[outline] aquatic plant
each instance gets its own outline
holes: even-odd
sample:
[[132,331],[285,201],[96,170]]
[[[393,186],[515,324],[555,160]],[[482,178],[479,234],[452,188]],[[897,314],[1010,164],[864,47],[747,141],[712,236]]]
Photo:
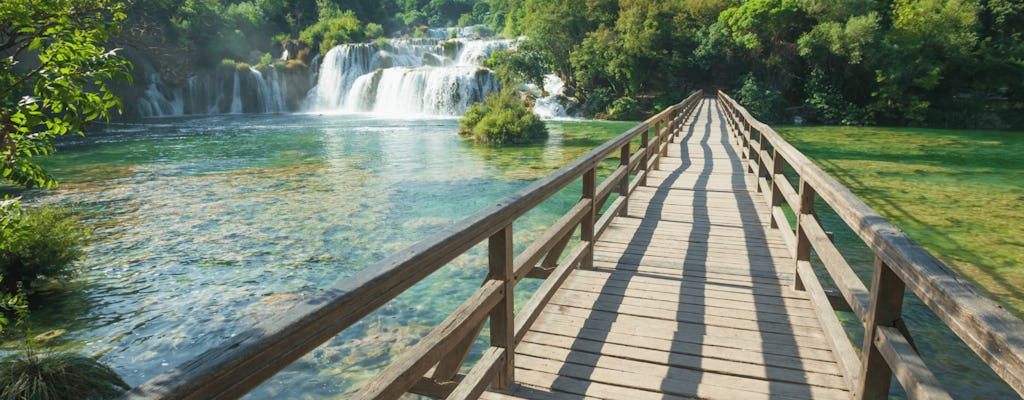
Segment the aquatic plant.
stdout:
[[89,357],[70,353],[59,353],[47,355],[29,354],[2,362],[0,370],[0,400],[47,400],[70,399],[92,400],[111,399],[119,396],[130,387],[112,369]]
[[5,210],[2,231],[4,242],[0,249],[0,274],[3,278],[0,282],[0,289],[7,293],[16,293],[19,287],[30,289],[33,283],[44,277],[60,279],[70,278],[73,274],[72,263],[83,255],[82,247],[90,234],[89,229],[79,223],[78,219],[70,216],[66,210],[53,207],[45,207],[23,210],[19,207],[11,210]]

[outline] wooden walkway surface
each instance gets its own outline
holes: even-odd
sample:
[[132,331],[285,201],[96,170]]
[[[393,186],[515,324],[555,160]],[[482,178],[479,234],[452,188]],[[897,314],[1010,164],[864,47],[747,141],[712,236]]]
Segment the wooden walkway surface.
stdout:
[[594,269],[574,269],[516,350],[516,384],[509,393],[485,392],[482,399],[675,399],[682,398],[749,399],[850,398],[833,353],[806,294],[791,289],[795,262],[780,236],[768,229],[767,205],[744,170],[716,99],[704,99],[691,123],[647,181],[630,199],[628,216],[616,218],[595,244]]

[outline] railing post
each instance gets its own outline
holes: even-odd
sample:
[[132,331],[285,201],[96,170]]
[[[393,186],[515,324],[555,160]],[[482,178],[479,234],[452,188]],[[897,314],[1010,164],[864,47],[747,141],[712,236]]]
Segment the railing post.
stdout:
[[[765,153],[767,153],[768,144],[766,139],[763,133],[759,133],[759,149],[757,150],[758,158],[758,170],[757,174],[758,184],[761,178],[766,178],[768,173],[768,166],[767,164],[768,160],[764,160],[762,156]],[[757,192],[761,192],[763,191],[759,183],[757,186]]]
[[783,196],[778,182],[779,176],[784,174],[784,167],[782,155],[777,149],[773,149],[771,174],[772,180],[772,190],[771,203],[769,211],[771,212],[770,221],[770,227],[777,230],[780,226],[780,223],[785,223],[786,229],[790,229],[788,221],[778,221],[775,216],[774,208],[780,206],[783,200]]
[[[640,161],[639,170],[647,172],[648,168],[649,146],[649,135],[650,129],[646,129],[641,135],[641,157]],[[639,186],[646,186],[647,184],[646,173],[641,178],[639,182]]]
[[591,200],[591,205],[589,211],[587,211],[581,221],[581,241],[587,242],[587,249],[581,259],[580,265],[589,268],[593,268],[594,252],[595,227],[596,187],[596,166],[590,168],[583,174],[582,179],[583,188],[582,191],[582,198]]
[[900,318],[905,290],[905,283],[881,259],[876,257],[875,261],[871,292],[871,299],[865,326],[864,342],[862,350],[860,381],[856,389],[855,399],[887,399],[893,372],[875,345],[877,327],[881,326],[894,327]]
[[620,168],[626,168],[626,172],[620,182],[619,193],[623,200],[623,204],[619,214],[621,216],[628,216],[629,189],[630,183],[629,176],[630,148],[630,144],[626,143],[620,150]]
[[675,135],[675,130],[679,124],[678,117],[681,113],[680,107],[673,106],[673,110],[669,112],[669,126],[668,133],[669,143],[674,143]]
[[[748,129],[748,133],[746,143],[748,159],[754,161],[755,164],[760,164],[760,156],[754,147],[754,137],[755,129]],[[750,162],[746,163],[747,168],[747,172],[755,175],[755,182],[757,177],[756,172]]]
[[669,137],[671,134],[670,124],[671,120],[668,115],[662,123],[662,127],[659,133],[661,139],[659,142],[660,155],[659,160],[663,157],[667,157],[667,152],[668,148],[667,143],[669,143]]
[[[802,261],[810,262],[810,255],[811,245],[808,237],[802,226],[803,221],[808,218],[815,219],[814,210],[814,206],[815,192],[812,186],[801,177],[799,191],[800,203],[798,207],[797,216],[796,249],[796,266]],[[794,289],[800,291],[804,290],[802,278],[794,267]],[[816,279],[816,277],[806,277],[809,279]]]
[[503,298],[490,313],[490,346],[504,348],[506,352],[503,365],[500,366],[492,385],[497,390],[509,390],[514,382],[515,337],[514,332],[514,303],[513,290],[515,283],[513,272],[513,245],[512,226],[510,223],[500,231],[488,238],[489,258],[489,279],[501,279],[504,283]]

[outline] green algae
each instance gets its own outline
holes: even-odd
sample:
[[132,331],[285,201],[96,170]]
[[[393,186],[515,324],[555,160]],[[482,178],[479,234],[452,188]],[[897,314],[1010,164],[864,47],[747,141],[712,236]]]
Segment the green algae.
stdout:
[[1024,175],[1024,132],[935,130],[931,129],[859,127],[784,127],[777,129],[781,135],[850,189],[878,212],[892,221],[933,254],[992,295],[996,300],[1018,316],[1024,317]]

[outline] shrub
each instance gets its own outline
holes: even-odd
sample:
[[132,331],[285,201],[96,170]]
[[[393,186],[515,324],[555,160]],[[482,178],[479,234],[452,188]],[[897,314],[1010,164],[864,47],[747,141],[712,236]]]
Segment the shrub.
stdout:
[[32,283],[44,278],[67,279],[73,275],[72,263],[83,255],[82,247],[89,235],[89,230],[80,224],[78,219],[70,217],[65,210],[51,207],[44,207],[28,210],[16,210],[3,217],[8,221],[2,226],[4,243],[0,249],[0,273],[3,277],[0,286],[5,293],[16,293],[20,287],[31,288]]
[[384,37],[384,29],[382,25],[375,23],[370,23],[366,24],[364,31],[365,33],[365,37],[371,39],[380,38]]
[[743,80],[742,86],[736,93],[735,100],[741,104],[756,118],[766,123],[776,123],[785,122],[784,102],[782,96],[779,91],[766,87],[751,74],[747,74]]
[[505,89],[498,93],[488,95],[484,102],[471,105],[460,121],[459,135],[470,137],[478,142],[493,144],[521,144],[547,136],[547,128],[537,115],[528,108],[512,89]]
[[607,109],[608,118],[614,120],[637,120],[641,119],[640,109],[637,100],[630,97],[622,97],[615,100]]
[[71,399],[96,400],[116,398],[131,388],[113,370],[91,358],[74,354],[63,353],[44,356],[30,355],[3,362],[0,373],[0,399],[24,399],[28,400]]

